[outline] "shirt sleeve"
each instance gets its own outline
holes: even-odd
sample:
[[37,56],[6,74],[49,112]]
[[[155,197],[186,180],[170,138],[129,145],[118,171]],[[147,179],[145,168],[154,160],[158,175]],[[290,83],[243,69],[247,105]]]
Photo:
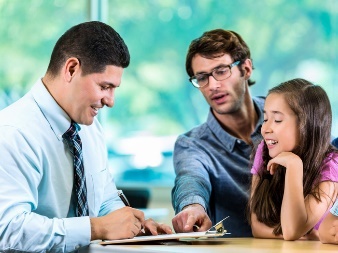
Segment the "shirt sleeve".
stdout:
[[322,168],[321,177],[321,181],[329,181],[338,182],[338,154],[336,153],[331,153],[325,160]]
[[27,138],[19,134],[10,134],[14,132],[7,127],[6,132],[3,126],[0,129],[0,152],[1,156],[0,171],[0,233],[1,237],[0,244],[0,249],[4,250],[13,251],[42,252],[46,251],[61,252],[73,251],[78,248],[90,244],[90,224],[89,217],[73,218],[51,218],[41,215],[37,212],[38,202],[38,191],[43,173],[40,168],[38,156],[42,153],[35,147],[39,145],[33,142],[27,141]]
[[103,216],[108,214],[109,213],[121,208],[125,206],[122,201],[119,197],[117,191],[117,190],[112,173],[109,169],[107,169],[105,179],[106,179],[105,184],[104,190],[103,201],[100,207],[100,210],[98,216]]
[[337,199],[334,204],[330,210],[330,212],[334,215],[338,217],[338,199]]
[[[323,168],[321,174],[321,181],[329,181],[338,182],[338,154],[336,153],[331,153],[327,158],[324,163]],[[334,204],[330,210],[330,211],[333,215],[338,216],[338,199],[337,199]]]
[[253,165],[251,169],[251,173],[254,175],[257,175],[259,171],[263,164],[263,153],[264,141],[261,141],[257,148],[256,155],[255,153],[254,161]]
[[207,169],[208,165],[208,160],[207,156],[192,140],[185,136],[179,136],[175,144],[174,153],[174,166],[176,175],[174,187],[172,191],[172,204],[176,213],[180,212],[187,205],[196,203],[201,205],[205,208],[209,206],[209,202],[211,191],[211,185]]
[[[324,161],[323,163],[320,182],[327,181],[329,181],[338,182],[338,154],[336,153],[330,153]],[[329,211],[334,215],[338,216],[338,200],[336,200],[336,201],[330,210],[326,212],[320,220],[315,226],[314,228],[318,230],[319,227],[325,217],[329,212]]]

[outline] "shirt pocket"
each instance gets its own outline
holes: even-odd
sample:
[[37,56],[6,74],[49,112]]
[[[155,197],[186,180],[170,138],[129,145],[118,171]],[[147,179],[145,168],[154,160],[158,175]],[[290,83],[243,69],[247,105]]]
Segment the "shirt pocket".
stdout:
[[[91,193],[88,194],[88,196],[91,196],[91,199],[88,198],[89,205],[93,207],[94,208],[89,208],[90,213],[88,214],[92,217],[97,217],[103,200],[104,196],[105,181],[107,177],[107,169],[104,169],[100,171],[92,174],[91,173],[90,179],[90,183]],[[92,203],[92,205],[89,204]]]

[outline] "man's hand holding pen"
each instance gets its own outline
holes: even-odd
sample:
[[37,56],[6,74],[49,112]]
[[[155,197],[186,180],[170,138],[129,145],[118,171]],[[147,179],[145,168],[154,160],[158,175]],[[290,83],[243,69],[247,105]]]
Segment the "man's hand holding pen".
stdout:
[[[172,230],[169,226],[165,224],[161,224],[156,222],[152,219],[146,219],[148,220],[144,220],[141,224],[141,228],[138,234],[137,233],[138,236],[147,235],[169,234],[172,234]],[[118,195],[126,206],[131,207],[129,202],[128,200],[121,190],[118,190]]]
[[[170,227],[164,224],[160,224],[150,219],[144,220],[144,213],[140,210],[129,207],[123,207],[104,216],[98,217],[94,217],[90,218],[91,228],[91,240],[108,240],[123,239],[132,238],[139,235],[149,235],[168,234],[172,234],[172,231]],[[143,226],[145,233],[140,232]]]
[[[118,195],[124,204],[126,206],[131,207],[129,202],[128,200],[122,191],[123,190],[119,190],[117,191]],[[145,231],[143,226],[142,224],[140,232],[143,232],[141,233],[145,234]]]
[[91,229],[91,240],[104,240],[123,239],[132,238],[137,235],[138,235],[142,227],[142,225],[145,221],[143,212],[139,210],[129,207],[123,207],[108,214],[104,216],[98,217],[90,217]]

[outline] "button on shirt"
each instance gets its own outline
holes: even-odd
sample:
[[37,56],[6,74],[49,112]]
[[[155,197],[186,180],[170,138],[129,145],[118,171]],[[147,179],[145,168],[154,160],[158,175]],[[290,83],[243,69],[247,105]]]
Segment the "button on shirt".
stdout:
[[[232,237],[243,237],[252,236],[251,229],[248,223],[245,215],[250,183],[250,172],[249,163],[252,147],[241,140],[236,138],[225,131],[221,126],[210,110],[208,117],[207,122],[178,137],[174,150],[174,166],[176,175],[174,187],[172,191],[172,203],[176,213],[180,212],[184,206],[194,203],[201,204],[207,211],[213,225],[224,218],[230,216],[224,223],[225,228],[230,232]],[[258,143],[262,139],[260,131],[263,120],[263,112],[264,98],[253,98],[256,111],[258,115],[258,122],[254,131],[251,135],[252,143]]]
[[[78,246],[84,246],[90,243],[91,234],[90,221],[89,217],[75,217],[75,205],[73,196],[73,184],[74,172],[72,155],[61,135],[70,127],[71,119],[55,101],[40,79],[25,96],[0,112],[0,152],[1,156],[0,169],[0,236],[0,250],[12,250],[36,252],[46,251],[51,252],[67,252],[75,250]],[[104,215],[114,210],[124,206],[117,194],[116,187],[107,167],[107,153],[102,129],[96,118],[91,126],[81,125],[80,135],[83,145],[83,157],[88,195],[89,213],[91,217]]]

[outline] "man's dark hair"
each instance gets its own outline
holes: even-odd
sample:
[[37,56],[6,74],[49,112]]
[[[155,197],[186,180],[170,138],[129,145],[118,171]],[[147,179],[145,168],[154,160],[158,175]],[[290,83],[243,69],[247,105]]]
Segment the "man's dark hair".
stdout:
[[57,41],[53,50],[47,72],[53,76],[56,76],[68,58],[75,57],[80,61],[83,75],[94,73],[102,73],[105,69],[107,65],[112,65],[125,68],[128,67],[130,61],[130,57],[128,49],[122,38],[113,28],[106,24],[98,21],[92,21],[79,24],[66,31]]
[[[225,54],[229,54],[234,61],[241,61],[240,65],[247,59],[251,59],[250,50],[245,42],[240,35],[235,32],[227,30],[221,29],[217,29],[205,32],[202,36],[192,41],[189,47],[188,52],[186,58],[186,68],[187,74],[191,77],[194,75],[192,67],[192,60],[197,53],[203,57],[210,59],[223,56]],[[248,82],[249,86],[253,85],[256,82],[249,79]],[[243,69],[239,68],[243,76],[244,74]]]

